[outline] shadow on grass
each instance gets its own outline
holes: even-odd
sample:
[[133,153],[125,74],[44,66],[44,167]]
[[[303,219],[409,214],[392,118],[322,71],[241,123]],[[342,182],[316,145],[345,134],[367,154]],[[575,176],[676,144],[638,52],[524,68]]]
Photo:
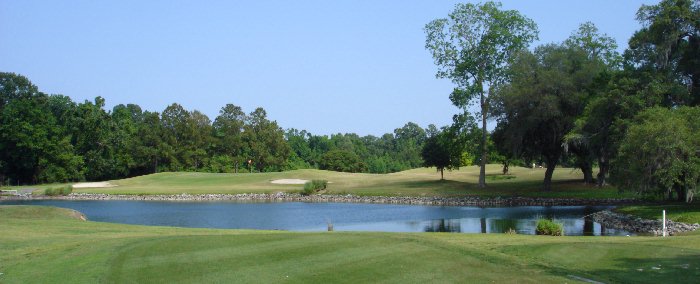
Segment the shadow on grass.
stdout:
[[[669,257],[647,258],[619,258],[614,260],[614,264],[607,268],[584,271],[589,277],[583,276],[583,277],[605,282],[636,283],[696,283],[700,277],[700,254]],[[577,275],[575,271],[559,271],[568,275]],[[658,247],[659,251],[665,248]]]
[[476,185],[468,182],[457,181],[451,180],[427,180],[425,181],[398,182],[394,185],[405,188],[428,188],[437,190],[444,189],[463,189]]
[[402,188],[412,191],[429,191],[434,194],[443,195],[470,196],[470,195],[489,196],[512,196],[535,197],[564,198],[616,198],[625,197],[624,195],[620,195],[615,189],[609,188],[600,189],[592,185],[583,184],[580,180],[568,180],[552,181],[552,191],[544,191],[542,182],[529,180],[487,181],[487,188],[479,188],[477,183],[451,180],[435,180],[413,181],[408,181],[392,183],[390,187]]

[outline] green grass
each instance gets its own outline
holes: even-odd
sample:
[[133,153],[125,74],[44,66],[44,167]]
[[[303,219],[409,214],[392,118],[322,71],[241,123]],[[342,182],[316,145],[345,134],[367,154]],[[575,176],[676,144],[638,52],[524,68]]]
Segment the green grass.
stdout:
[[700,203],[696,202],[689,204],[674,204],[652,205],[638,205],[621,207],[616,209],[617,212],[634,215],[647,219],[657,220],[662,218],[662,210],[666,210],[667,219],[678,222],[691,223],[689,224],[700,223]]
[[0,283],[52,283],[69,281],[73,283],[124,283],[145,282],[176,283],[281,282],[308,283],[343,282],[347,283],[370,282],[441,282],[554,283],[575,282],[570,275],[606,282],[641,283],[693,283],[700,277],[700,233],[668,238],[640,237],[556,237],[496,234],[410,233],[362,233],[342,232],[302,233],[290,232],[198,229],[139,226],[81,221],[71,211],[56,208],[27,206],[0,206]]
[[317,179],[329,181],[325,194],[348,194],[373,196],[504,196],[596,198],[610,198],[631,197],[631,194],[621,194],[613,187],[598,188],[583,184],[581,171],[559,167],[554,173],[552,191],[546,192],[541,189],[545,169],[535,169],[511,167],[510,175],[503,177],[500,173],[501,165],[489,165],[486,172],[489,176],[487,188],[478,188],[479,167],[475,166],[465,167],[459,170],[445,173],[445,180],[440,180],[440,174],[432,168],[423,168],[388,174],[371,174],[345,173],[316,170],[300,170],[271,173],[222,174],[204,173],[161,173],[126,179],[110,181],[118,187],[106,188],[74,189],[74,192],[121,194],[180,194],[229,193],[227,194],[252,193],[301,192],[303,185],[277,185],[269,182],[278,179]]

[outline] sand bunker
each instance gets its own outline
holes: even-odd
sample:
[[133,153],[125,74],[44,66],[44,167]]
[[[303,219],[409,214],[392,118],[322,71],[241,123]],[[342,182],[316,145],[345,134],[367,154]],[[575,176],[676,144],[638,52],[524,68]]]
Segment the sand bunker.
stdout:
[[271,181],[271,183],[276,184],[282,184],[293,185],[300,184],[304,184],[309,181],[308,180],[300,179],[277,179],[279,180],[275,180]]
[[115,187],[116,185],[111,184],[108,182],[84,182],[86,183],[81,183],[73,184],[72,188],[102,188]]

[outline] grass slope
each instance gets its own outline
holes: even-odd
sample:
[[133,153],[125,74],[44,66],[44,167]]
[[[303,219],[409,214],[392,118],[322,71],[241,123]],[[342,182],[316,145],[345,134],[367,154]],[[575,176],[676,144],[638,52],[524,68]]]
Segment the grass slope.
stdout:
[[258,282],[354,282],[493,282],[552,283],[575,282],[570,275],[607,282],[660,283],[664,282],[691,283],[700,278],[700,234],[667,238],[639,237],[557,237],[493,234],[407,233],[301,233],[266,231],[220,230],[138,226],[80,221],[71,211],[51,207],[0,206],[0,273],[0,283],[53,283],[57,282],[88,283],[104,282],[111,283],[156,282],[163,283]]
[[667,219],[677,222],[689,223],[691,224],[696,223],[700,223],[700,203],[697,202],[689,204],[671,204],[649,205],[642,205],[626,206],[616,209],[617,212],[634,215],[647,219],[658,220],[662,219],[662,210],[666,210]]
[[330,182],[326,193],[339,194],[398,196],[465,196],[469,195],[490,196],[568,197],[591,198],[618,198],[630,195],[620,195],[614,187],[607,187],[602,189],[582,184],[580,171],[572,169],[560,168],[555,171],[553,179],[553,191],[544,193],[541,189],[545,169],[533,169],[512,167],[507,179],[500,173],[501,169],[500,165],[488,165],[487,170],[487,181],[489,186],[484,189],[477,188],[479,168],[475,166],[465,167],[459,170],[445,173],[445,180],[440,180],[437,172],[431,168],[416,169],[390,174],[369,174],[345,173],[316,170],[300,170],[270,173],[237,174],[189,173],[161,173],[127,179],[110,181],[118,187],[108,188],[75,189],[75,192],[107,193],[116,194],[157,194],[250,193],[296,192],[302,189],[303,185],[276,185],[269,182],[278,179],[324,179]]

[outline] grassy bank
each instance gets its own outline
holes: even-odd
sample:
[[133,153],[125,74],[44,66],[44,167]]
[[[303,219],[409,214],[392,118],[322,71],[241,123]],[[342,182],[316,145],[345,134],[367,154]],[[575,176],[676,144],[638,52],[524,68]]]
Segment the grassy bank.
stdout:
[[630,195],[620,195],[614,187],[599,188],[582,184],[582,177],[580,171],[574,169],[560,168],[555,171],[553,179],[553,190],[549,192],[541,191],[544,169],[535,169],[512,167],[510,175],[504,176],[500,173],[501,169],[500,165],[488,165],[487,170],[487,181],[489,186],[484,189],[477,188],[479,168],[475,166],[465,167],[459,170],[445,173],[445,180],[440,180],[439,175],[434,169],[424,168],[389,174],[359,174],[312,170],[301,170],[273,173],[232,174],[192,173],[161,173],[110,182],[118,187],[104,188],[74,189],[74,192],[107,193],[114,194],[159,194],[250,193],[299,192],[304,185],[287,185],[271,184],[272,179],[320,179],[329,181],[328,188],[325,193],[340,194],[398,196],[465,196],[469,195],[488,196],[566,197],[587,198],[610,198],[629,197]]
[[632,237],[557,237],[493,234],[407,233],[303,233],[267,231],[221,230],[137,226],[81,221],[69,210],[45,207],[0,206],[0,273],[0,283],[49,283],[69,280],[74,283],[175,282],[363,282],[494,282],[552,283],[575,282],[571,275],[606,282],[658,283],[663,282],[689,283],[697,280],[700,274],[700,235],[695,234],[670,238]]
[[666,210],[667,219],[673,221],[693,224],[694,223],[700,223],[700,203],[696,202],[695,203],[687,204],[680,203],[672,204],[648,205],[638,205],[621,207],[616,209],[616,211],[621,213],[635,215],[646,219],[657,220],[662,218],[662,210]]

